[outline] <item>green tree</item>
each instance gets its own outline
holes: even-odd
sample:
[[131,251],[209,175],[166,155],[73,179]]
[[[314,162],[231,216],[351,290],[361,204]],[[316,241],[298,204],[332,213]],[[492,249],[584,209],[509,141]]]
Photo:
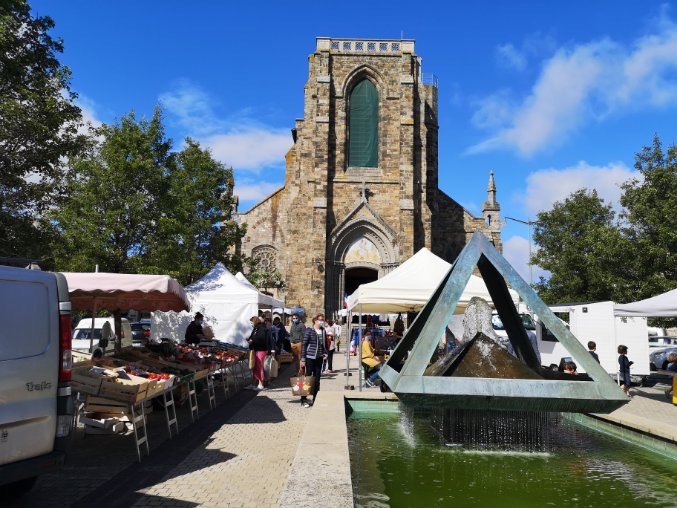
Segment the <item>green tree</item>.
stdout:
[[144,258],[146,270],[170,274],[186,285],[201,277],[217,262],[222,262],[232,270],[237,271],[242,269],[242,263],[234,248],[246,231],[232,219],[233,199],[232,195],[233,181],[232,169],[213,159],[209,150],[201,148],[197,142],[188,138],[184,149],[176,155],[174,166],[168,176],[169,190],[163,200],[162,213],[155,231],[150,238],[148,255]]
[[86,138],[77,132],[81,122],[81,111],[72,101],[77,97],[70,89],[70,70],[59,62],[57,55],[63,51],[63,42],[50,36],[49,32],[55,25],[50,17],[33,17],[26,0],[6,0],[0,3],[0,232],[0,255],[42,257],[46,252],[47,230],[40,220],[43,212],[51,203],[51,199],[55,194],[62,170],[61,162],[64,158],[77,154],[82,148]]
[[102,126],[95,131],[101,140],[89,153],[72,161],[72,170],[67,174],[66,194],[51,215],[60,234],[59,241],[54,244],[58,269],[93,271],[97,263],[101,271],[136,273],[143,269],[141,261],[148,248],[148,239],[154,232],[160,218],[161,209],[168,186],[167,175],[171,173],[173,162],[171,142],[165,138],[160,109],[156,108],[151,120],[137,121],[133,112],[122,118],[118,124]]
[[539,213],[534,231],[534,239],[539,248],[530,261],[551,273],[549,280],[542,278],[536,286],[541,297],[548,303],[558,303],[580,301],[596,301],[613,299],[616,294],[623,291],[624,282],[622,260],[619,256],[627,250],[627,244],[615,222],[615,213],[610,205],[604,202],[595,192],[582,189],[573,193],[562,202],[555,203],[552,210]]
[[633,180],[622,186],[624,192],[621,198],[621,203],[625,210],[621,217],[627,221],[623,230],[632,245],[624,259],[633,275],[633,283],[628,292],[618,301],[630,301],[650,297],[674,288],[677,280],[677,216],[674,212],[677,208],[677,147],[672,145],[664,152],[659,136],[655,136],[651,146],[645,146],[636,156],[635,168],[640,172],[642,178]]

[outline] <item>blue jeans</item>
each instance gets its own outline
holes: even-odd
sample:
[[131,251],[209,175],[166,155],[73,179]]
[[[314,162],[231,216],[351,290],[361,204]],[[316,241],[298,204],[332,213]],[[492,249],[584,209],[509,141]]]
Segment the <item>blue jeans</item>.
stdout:
[[381,366],[381,364],[378,364],[368,370],[368,380],[373,383],[374,382],[378,379]]

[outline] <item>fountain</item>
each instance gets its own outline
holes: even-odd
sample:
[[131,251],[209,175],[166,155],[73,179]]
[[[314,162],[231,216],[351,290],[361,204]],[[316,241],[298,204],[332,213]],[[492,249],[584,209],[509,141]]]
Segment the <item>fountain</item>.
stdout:
[[[627,402],[627,398],[610,377],[529,286],[481,233],[475,233],[433,295],[414,321],[380,372],[381,377],[404,405],[473,410],[575,412],[609,413]],[[430,362],[475,265],[481,273],[509,338],[509,347],[489,336],[486,327],[456,351],[430,366]],[[508,292],[507,282],[513,288],[569,352],[576,363],[585,369],[587,375],[565,376],[543,368]]]
[[[591,430],[577,422],[586,417],[567,413],[586,412],[609,413],[627,402],[627,397],[583,347],[484,237],[476,233],[383,367],[380,376],[399,398],[398,412],[366,410],[360,415],[359,404],[352,408],[348,421],[354,506],[569,506],[673,506],[677,493],[673,460]],[[569,375],[543,368],[508,292],[507,283],[516,290],[587,374]],[[479,268],[509,339],[497,337],[491,326],[491,312],[485,301],[471,301],[465,311],[463,339],[454,348],[434,356],[462,292],[475,266]]]

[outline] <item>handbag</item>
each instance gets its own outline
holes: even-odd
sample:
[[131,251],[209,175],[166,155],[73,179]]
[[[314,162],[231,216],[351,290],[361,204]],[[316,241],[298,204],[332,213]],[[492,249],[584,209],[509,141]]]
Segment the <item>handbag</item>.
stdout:
[[292,390],[292,394],[295,396],[299,396],[303,397],[307,396],[312,395],[314,390],[315,384],[315,376],[308,376],[303,373],[299,370],[298,376],[290,378],[290,382]]
[[266,378],[269,379],[276,378],[278,375],[278,362],[272,354],[266,357],[264,364],[264,369]]
[[249,369],[254,369],[256,360],[256,354],[254,350],[249,350]]

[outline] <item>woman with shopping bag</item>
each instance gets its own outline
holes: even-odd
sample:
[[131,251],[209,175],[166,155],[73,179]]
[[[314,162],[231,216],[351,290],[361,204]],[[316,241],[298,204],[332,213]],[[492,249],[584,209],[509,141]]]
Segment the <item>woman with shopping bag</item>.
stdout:
[[250,320],[253,326],[252,332],[248,340],[250,351],[254,354],[253,363],[254,365],[252,369],[254,380],[259,382],[257,386],[252,385],[247,388],[260,391],[264,389],[263,383],[265,379],[264,364],[265,359],[268,353],[274,354],[274,346],[271,351],[270,340],[265,325],[258,316],[253,316]]
[[[319,314],[313,318],[313,326],[306,329],[303,338],[301,355],[300,370],[308,376],[314,376],[313,399],[313,404],[320,389],[320,379],[323,360],[327,357],[325,344],[326,336],[324,328],[324,314]],[[301,396],[301,402],[303,407],[311,407],[306,396]]]

